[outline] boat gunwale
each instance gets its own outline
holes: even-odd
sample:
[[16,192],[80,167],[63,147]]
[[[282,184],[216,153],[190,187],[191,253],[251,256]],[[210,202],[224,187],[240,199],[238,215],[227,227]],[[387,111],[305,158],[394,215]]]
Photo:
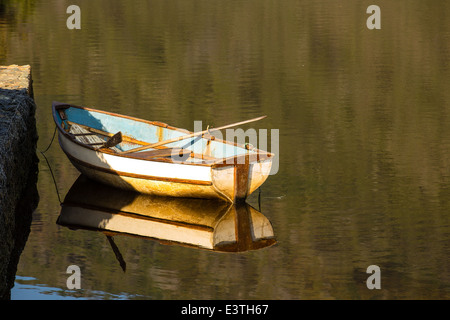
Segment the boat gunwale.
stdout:
[[[132,154],[122,154],[114,152],[109,149],[98,149],[80,142],[72,135],[64,130],[61,125],[62,121],[58,121],[57,108],[75,108],[83,110],[101,113],[114,117],[123,118],[148,124],[166,129],[173,130],[188,134],[193,133],[186,129],[175,127],[162,122],[147,120],[125,115],[92,108],[57,102],[52,102],[52,112],[54,121],[60,133],[66,137],[71,141],[85,148],[93,151],[136,160],[137,158],[133,157]],[[256,157],[256,162],[263,161],[274,157],[275,154],[255,148],[252,154],[234,155],[236,156],[218,158],[215,160],[205,160],[201,163],[178,162],[170,158],[138,159],[140,160],[154,162],[162,162],[186,165],[203,166],[208,166],[214,168],[220,166],[234,166],[239,162],[233,161],[235,163],[229,163],[232,159],[237,160],[240,158],[250,156],[251,158]],[[246,149],[245,146],[237,143],[221,139],[214,139],[214,141],[225,144],[227,144]]]

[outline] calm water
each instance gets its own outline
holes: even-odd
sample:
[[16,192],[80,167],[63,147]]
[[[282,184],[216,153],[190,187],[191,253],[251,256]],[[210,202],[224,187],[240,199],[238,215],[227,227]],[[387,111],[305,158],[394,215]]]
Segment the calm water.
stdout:
[[[0,64],[31,64],[33,76],[40,150],[48,147],[54,130],[50,109],[52,100],[88,106],[164,122],[192,130],[195,119],[217,126],[266,114],[269,118],[254,124],[254,128],[279,129],[279,171],[262,185],[260,209],[257,194],[247,200],[272,223],[277,243],[263,249],[238,253],[221,253],[173,245],[136,237],[116,236],[114,240],[128,267],[123,272],[107,239],[102,233],[84,230],[74,231],[56,224],[61,208],[48,167],[41,157],[38,187],[41,201],[34,214],[29,238],[19,263],[12,299],[67,299],[71,298],[126,299],[450,299],[450,2],[409,0],[389,1],[304,1],[300,0],[208,1],[183,0],[165,1],[77,1],[81,9],[81,30],[67,30],[66,2],[53,0],[31,1],[5,1],[0,1]],[[55,141],[47,154],[63,199],[78,175]],[[68,290],[66,269],[70,264],[81,267],[82,281],[80,290]],[[366,7],[376,3],[381,9],[381,30],[368,30]],[[381,268],[381,290],[370,290],[366,287],[367,269],[372,264]]]

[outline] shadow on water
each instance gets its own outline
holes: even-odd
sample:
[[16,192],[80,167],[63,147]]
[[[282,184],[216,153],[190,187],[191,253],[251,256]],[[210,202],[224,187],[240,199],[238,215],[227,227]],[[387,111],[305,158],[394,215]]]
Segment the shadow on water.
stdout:
[[215,200],[159,197],[141,194],[110,187],[91,180],[81,174],[65,197],[57,224],[73,229],[82,229],[102,232],[106,235],[119,263],[125,272],[126,266],[119,249],[114,242],[113,237],[119,235],[130,236],[159,241],[161,243],[220,252],[240,252],[259,249],[274,245],[276,241],[271,223],[263,214],[246,203],[232,204]]

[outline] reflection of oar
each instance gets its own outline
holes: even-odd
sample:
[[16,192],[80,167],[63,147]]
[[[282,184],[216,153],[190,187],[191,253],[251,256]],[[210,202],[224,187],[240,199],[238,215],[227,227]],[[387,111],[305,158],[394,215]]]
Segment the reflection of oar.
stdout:
[[243,121],[215,128],[210,128],[206,130],[199,132],[197,132],[183,136],[158,142],[156,143],[140,147],[121,152],[121,154],[125,154],[139,151],[151,148],[155,148],[155,147],[171,143],[197,136],[202,135],[206,133],[220,130],[252,122],[260,120],[265,118],[267,116],[262,116],[256,118]]
[[126,270],[126,263],[123,258],[119,250],[119,249],[115,243],[112,236],[108,235],[106,235],[107,238],[115,255],[117,260],[118,260],[121,267],[124,273]]

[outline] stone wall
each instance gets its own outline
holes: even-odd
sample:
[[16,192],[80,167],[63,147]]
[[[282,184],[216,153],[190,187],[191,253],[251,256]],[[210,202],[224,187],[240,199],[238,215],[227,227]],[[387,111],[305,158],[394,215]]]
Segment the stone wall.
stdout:
[[30,229],[32,213],[36,208],[38,201],[38,194],[36,186],[38,172],[36,150],[37,134],[35,116],[36,107],[33,98],[31,71],[30,66],[22,66],[13,65],[5,67],[0,66],[0,299],[8,299],[14,282],[18,261],[27,240]]

